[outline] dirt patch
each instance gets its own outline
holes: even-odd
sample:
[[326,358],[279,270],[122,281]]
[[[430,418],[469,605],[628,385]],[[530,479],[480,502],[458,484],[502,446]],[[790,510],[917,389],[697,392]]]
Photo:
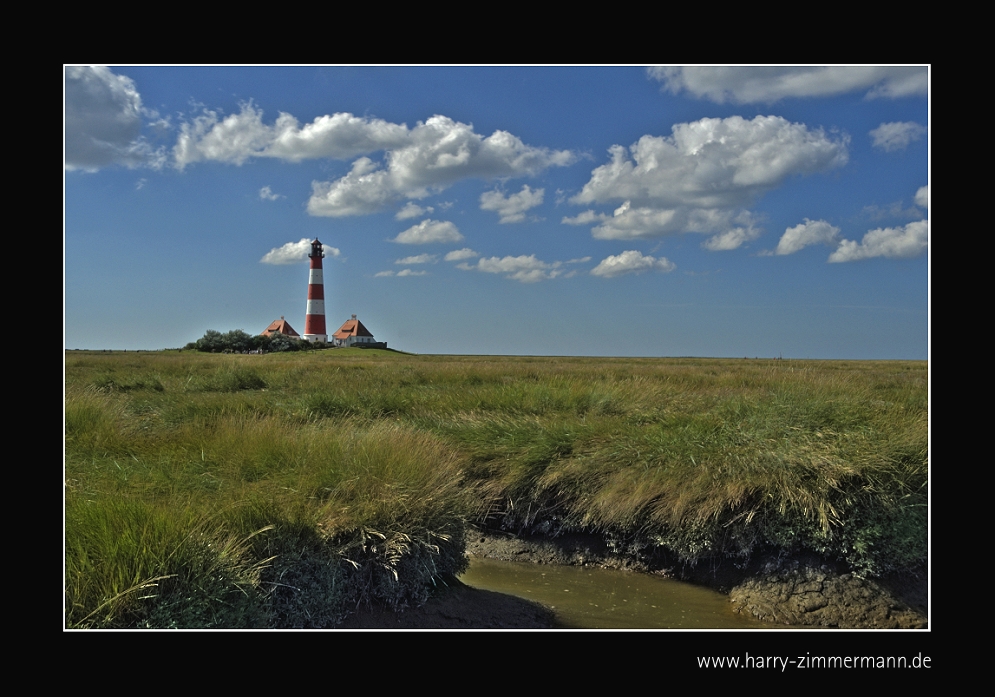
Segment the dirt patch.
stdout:
[[764,621],[786,625],[850,628],[922,629],[927,628],[927,617],[925,577],[921,584],[915,583],[915,574],[909,575],[899,583],[889,579],[877,580],[862,579],[849,573],[840,573],[828,566],[795,560],[771,564],[758,575],[748,578],[731,590],[730,599],[737,611],[750,614]]

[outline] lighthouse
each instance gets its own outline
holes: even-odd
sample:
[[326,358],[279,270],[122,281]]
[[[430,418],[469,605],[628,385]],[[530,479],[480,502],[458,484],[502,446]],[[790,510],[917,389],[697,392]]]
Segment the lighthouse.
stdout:
[[311,342],[327,342],[325,319],[322,260],[324,256],[321,242],[316,237],[311,244],[311,251],[309,255],[310,267],[305,328],[303,338]]

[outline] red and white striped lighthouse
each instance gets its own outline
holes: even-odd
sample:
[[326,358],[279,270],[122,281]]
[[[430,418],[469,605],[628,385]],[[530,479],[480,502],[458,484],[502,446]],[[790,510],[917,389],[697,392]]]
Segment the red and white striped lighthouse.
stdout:
[[322,244],[316,237],[311,244],[311,251],[309,255],[310,267],[307,306],[305,327],[303,338],[311,342],[327,342],[324,305],[322,257],[324,257]]

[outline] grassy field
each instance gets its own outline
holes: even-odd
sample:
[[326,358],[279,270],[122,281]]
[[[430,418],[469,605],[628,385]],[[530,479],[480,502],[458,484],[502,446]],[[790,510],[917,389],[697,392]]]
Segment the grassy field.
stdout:
[[927,556],[928,366],[925,362],[880,362],[448,356],[414,356],[375,350],[343,349],[309,353],[232,356],[189,353],[66,353],[66,625],[72,627],[317,627],[333,625],[361,602],[383,603],[398,608],[422,602],[433,587],[464,569],[464,527],[471,522],[554,535],[579,530],[603,534],[622,550],[639,554],[662,546],[687,562],[720,555],[743,559],[761,552],[818,552],[868,576],[923,564]]

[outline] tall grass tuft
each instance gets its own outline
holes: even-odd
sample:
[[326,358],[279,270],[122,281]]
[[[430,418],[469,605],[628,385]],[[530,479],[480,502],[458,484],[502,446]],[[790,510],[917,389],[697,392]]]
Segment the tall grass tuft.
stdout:
[[259,574],[266,561],[251,559],[247,540],[227,532],[223,526],[192,521],[135,501],[73,502],[66,507],[66,625],[71,628],[114,627],[242,627],[265,626],[265,614],[259,591]]

